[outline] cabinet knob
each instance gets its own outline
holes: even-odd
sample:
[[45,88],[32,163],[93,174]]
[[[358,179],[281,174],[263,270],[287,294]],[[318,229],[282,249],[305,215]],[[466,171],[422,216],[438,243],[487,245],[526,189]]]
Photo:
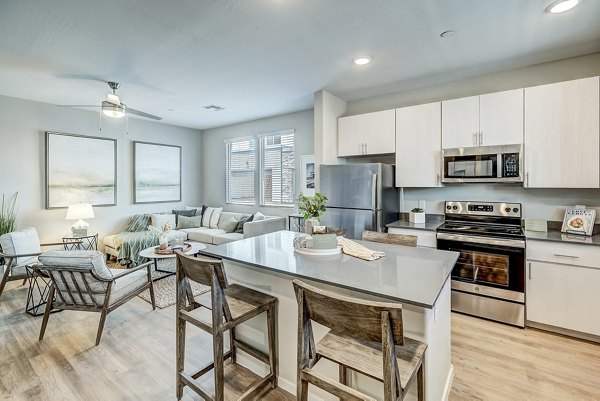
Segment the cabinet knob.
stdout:
[[481,130],[479,133],[479,146],[482,146],[483,144],[483,133]]

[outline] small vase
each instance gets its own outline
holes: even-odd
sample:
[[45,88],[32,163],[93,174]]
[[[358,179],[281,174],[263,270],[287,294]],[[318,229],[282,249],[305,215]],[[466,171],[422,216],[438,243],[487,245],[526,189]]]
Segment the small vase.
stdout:
[[312,235],[313,233],[313,227],[317,225],[319,225],[319,220],[315,217],[311,217],[305,221],[305,230],[307,234]]
[[424,224],[426,221],[426,216],[425,212],[421,212],[417,213],[413,212],[409,212],[409,221],[410,223],[419,224]]
[[159,249],[162,250],[167,249],[169,244],[168,237],[165,235],[159,237]]

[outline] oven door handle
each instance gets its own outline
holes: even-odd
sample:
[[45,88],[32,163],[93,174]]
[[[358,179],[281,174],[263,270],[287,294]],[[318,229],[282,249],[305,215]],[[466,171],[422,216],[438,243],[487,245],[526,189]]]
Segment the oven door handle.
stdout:
[[519,240],[509,239],[491,238],[487,237],[471,236],[460,234],[452,234],[440,232],[441,233],[437,233],[437,239],[447,240],[454,241],[459,241],[478,244],[504,246],[514,248],[525,248],[525,241]]

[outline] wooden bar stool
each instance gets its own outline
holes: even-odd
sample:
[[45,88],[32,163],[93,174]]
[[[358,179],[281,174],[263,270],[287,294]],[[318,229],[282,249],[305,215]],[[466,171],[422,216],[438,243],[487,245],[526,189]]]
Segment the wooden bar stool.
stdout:
[[[375,399],[352,388],[347,385],[347,370],[353,370],[384,383],[384,401],[402,400],[410,383],[416,378],[418,387],[418,400],[423,401],[425,397],[425,386],[423,370],[423,360],[427,344],[405,337],[403,333],[402,308],[400,304],[358,300],[316,288],[295,279],[293,283],[298,305],[297,400],[306,401],[308,396],[308,383],[314,385],[342,399],[375,401]],[[339,364],[339,382],[314,371],[313,368],[322,357]],[[312,329],[311,320],[332,329],[315,345]]]
[[[177,399],[182,399],[184,386],[188,386],[205,400],[224,401],[224,361],[229,358],[235,363],[237,348],[270,366],[269,373],[249,387],[238,400],[244,400],[253,397],[268,384],[273,388],[277,387],[276,312],[277,298],[236,284],[228,285],[222,261],[218,259],[188,256],[177,251],[177,271],[176,275],[177,287],[176,301],[177,305],[177,349],[176,353],[177,385]],[[192,373],[184,373],[185,340],[186,323],[190,323],[213,335],[213,349],[214,361]],[[269,352],[267,354],[236,338],[234,327],[264,312],[267,314],[268,344]],[[211,287],[211,301],[209,306],[195,301],[190,285],[190,281],[200,283]],[[215,392],[214,397],[205,392],[196,381],[199,377],[214,369]],[[201,322],[200,314],[203,310],[211,310],[212,323]],[[230,349],[224,354],[224,332],[230,330]]]
[[362,236],[362,240],[381,243],[394,244],[408,246],[412,247],[416,247],[418,238],[417,236],[409,235],[386,233],[383,233],[371,231],[363,231]]

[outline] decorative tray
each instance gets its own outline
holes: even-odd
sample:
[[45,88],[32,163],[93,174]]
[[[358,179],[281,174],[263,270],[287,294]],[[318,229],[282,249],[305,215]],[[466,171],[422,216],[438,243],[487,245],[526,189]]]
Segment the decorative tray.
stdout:
[[[158,246],[154,248],[154,252],[157,254],[164,255],[174,254],[174,250],[170,248],[168,248],[161,250]],[[184,253],[190,251],[192,247],[191,244],[187,242],[183,244],[183,248],[180,248]]]

